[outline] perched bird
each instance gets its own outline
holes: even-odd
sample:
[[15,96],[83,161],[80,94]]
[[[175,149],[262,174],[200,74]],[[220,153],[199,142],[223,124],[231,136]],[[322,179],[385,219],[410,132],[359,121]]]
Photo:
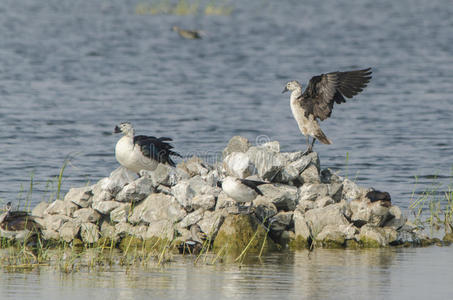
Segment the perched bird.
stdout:
[[[302,92],[302,85],[297,81],[291,81],[287,83],[282,93],[287,91],[291,91],[290,102],[292,113],[298,124],[301,133],[307,137],[307,149],[305,153],[311,152],[316,139],[325,144],[332,144],[331,140],[326,136],[319,126],[318,119],[322,121],[330,117],[333,109],[334,103],[340,104],[346,102],[345,98],[351,98],[363,90],[367,85],[371,78],[371,68],[366,69],[343,72],[333,72],[312,77],[309,82],[304,92]],[[309,142],[309,135],[313,138],[312,143]]]
[[171,150],[173,146],[167,143],[173,139],[166,137],[157,138],[153,136],[134,135],[134,129],[129,122],[123,122],[115,127],[114,133],[123,133],[124,135],[117,143],[115,149],[115,155],[117,160],[121,165],[130,170],[138,173],[142,170],[147,170],[152,171],[156,169],[159,163],[167,164],[173,167],[176,165],[170,156],[176,156],[181,157],[181,155]]
[[[239,205],[244,203],[251,202],[259,195],[263,195],[262,191],[257,187],[264,184],[267,184],[267,182],[236,178],[235,177],[227,176],[220,184],[223,190],[228,196],[236,201],[238,205],[239,210]],[[250,206],[248,211],[250,213]]]
[[182,37],[188,39],[201,39],[201,32],[196,30],[189,30],[181,29],[181,28],[177,26],[173,26],[172,29],[172,30],[176,32]]
[[10,201],[6,205],[5,211],[0,217],[0,236],[20,241],[24,241],[40,232],[42,228],[35,220],[35,217],[31,216],[28,212],[24,211],[12,211],[12,206]]

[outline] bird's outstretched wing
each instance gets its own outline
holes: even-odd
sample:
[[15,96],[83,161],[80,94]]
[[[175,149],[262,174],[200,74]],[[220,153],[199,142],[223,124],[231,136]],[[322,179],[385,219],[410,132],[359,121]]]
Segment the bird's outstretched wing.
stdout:
[[305,115],[307,118],[310,114],[319,119],[324,120],[330,116],[333,108],[334,102],[338,104],[346,102],[344,97],[351,98],[363,90],[367,85],[371,78],[371,68],[344,72],[334,72],[315,76],[311,78],[307,87],[299,99],[300,99],[300,104],[305,111]]
[[139,146],[141,151],[143,155],[147,157],[158,161],[161,163],[166,163],[174,167],[175,165],[174,161],[172,160],[170,156],[176,156],[181,157],[181,155],[171,150],[173,147],[171,144],[167,143],[173,139],[166,137],[157,138],[153,136],[147,136],[139,135],[134,137],[134,144]]
[[255,190],[256,193],[260,195],[264,195],[263,194],[259,189],[258,186],[263,184],[267,184],[268,182],[259,181],[244,179],[239,179],[243,184]]

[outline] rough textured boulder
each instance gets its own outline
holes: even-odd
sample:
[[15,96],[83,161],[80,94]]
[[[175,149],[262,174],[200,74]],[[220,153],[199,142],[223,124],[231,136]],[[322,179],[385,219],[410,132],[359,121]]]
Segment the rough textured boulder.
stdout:
[[72,220],[65,222],[59,229],[59,234],[60,238],[67,242],[71,242],[78,234],[80,229],[80,223],[78,223]]
[[149,224],[157,221],[166,220],[173,222],[177,222],[183,219],[187,214],[187,213],[179,204],[174,197],[162,194],[152,194],[137,205],[133,210],[132,214],[129,218],[129,222],[134,223],[138,223],[143,222]]
[[249,141],[245,138],[240,136],[235,136],[230,139],[230,140],[227,146],[223,151],[223,158],[227,157],[230,153],[238,152],[242,152],[243,153],[247,152],[251,145]]
[[91,244],[96,242],[99,240],[100,234],[98,226],[92,223],[82,223],[80,229],[80,233],[82,240],[86,243]]
[[240,178],[245,178],[255,173],[256,170],[249,157],[247,154],[240,152],[233,152],[227,156],[224,160],[223,165],[228,175]]
[[116,195],[115,200],[122,202],[131,202],[135,203],[140,201],[147,197],[152,191],[152,181],[148,177],[144,176],[124,186],[124,188]]
[[91,208],[83,208],[76,211],[75,211],[73,215],[75,219],[82,223],[95,223],[99,221],[101,217],[101,216],[98,212]]
[[90,206],[91,204],[93,195],[92,190],[94,186],[84,186],[86,187],[75,188],[71,188],[65,196],[63,200],[67,202],[70,201],[79,206],[80,207],[85,208]]
[[287,185],[273,184],[264,184],[259,187],[263,194],[258,196],[255,201],[266,201],[272,203],[280,210],[291,211],[295,209],[297,205],[298,201],[298,189],[295,187]]
[[59,215],[64,215],[70,217],[72,216],[74,212],[78,209],[77,205],[71,202],[67,202],[60,200],[56,200],[50,204],[44,212],[44,214],[54,215],[58,214]]

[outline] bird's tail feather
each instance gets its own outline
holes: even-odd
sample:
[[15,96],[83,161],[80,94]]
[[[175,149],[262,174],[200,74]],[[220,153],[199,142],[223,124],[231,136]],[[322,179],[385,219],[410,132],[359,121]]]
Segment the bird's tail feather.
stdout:
[[321,130],[319,130],[316,135],[316,139],[323,143],[324,144],[332,144],[332,141],[329,139],[327,137]]

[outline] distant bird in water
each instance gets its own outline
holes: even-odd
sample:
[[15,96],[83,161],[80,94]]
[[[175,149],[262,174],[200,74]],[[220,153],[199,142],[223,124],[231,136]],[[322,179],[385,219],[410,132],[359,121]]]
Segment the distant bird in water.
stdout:
[[152,171],[156,169],[159,163],[167,164],[173,167],[176,165],[171,158],[171,156],[176,156],[181,157],[181,155],[171,150],[173,146],[167,143],[173,139],[166,137],[157,138],[153,136],[147,136],[141,135],[135,136],[135,130],[129,122],[123,122],[115,127],[114,133],[123,133],[124,136],[117,142],[115,149],[115,155],[117,160],[121,165],[130,170],[139,174],[141,170],[147,170]]
[[[367,85],[371,78],[371,68],[366,69],[343,72],[333,72],[312,77],[309,82],[304,92],[302,92],[302,85],[297,81],[291,81],[287,83],[282,93],[287,91],[291,91],[290,104],[293,115],[297,122],[301,133],[307,137],[307,149],[305,153],[312,152],[314,143],[316,139],[325,144],[333,143],[327,137],[321,129],[318,123],[318,119],[322,121],[330,117],[333,109],[334,103],[340,104],[346,102],[345,98],[351,98],[363,90]],[[309,136],[313,138],[312,142],[310,145]]]
[[189,30],[181,29],[181,28],[177,26],[173,26],[172,29],[172,30],[176,32],[182,37],[188,39],[201,39],[201,32],[197,30]]
[[25,241],[29,238],[39,233],[42,228],[35,220],[35,217],[31,216],[28,212],[24,211],[12,211],[12,205],[10,201],[6,205],[4,213],[0,215],[0,233],[1,237],[3,237],[20,241]]
[[[228,196],[237,202],[239,211],[240,204],[247,203],[252,203],[255,198],[259,195],[263,195],[262,191],[258,187],[258,186],[269,183],[267,182],[259,181],[244,179],[237,178],[229,176],[223,180],[218,184]],[[249,206],[248,212],[250,212],[250,208]]]

